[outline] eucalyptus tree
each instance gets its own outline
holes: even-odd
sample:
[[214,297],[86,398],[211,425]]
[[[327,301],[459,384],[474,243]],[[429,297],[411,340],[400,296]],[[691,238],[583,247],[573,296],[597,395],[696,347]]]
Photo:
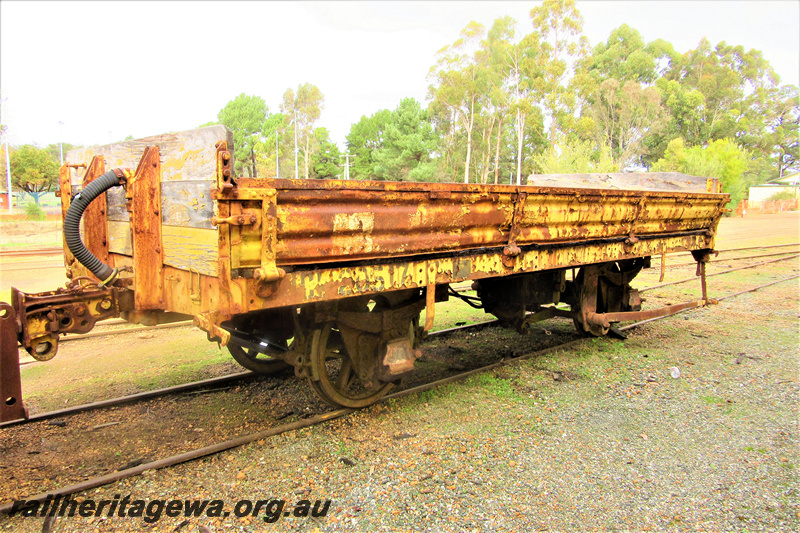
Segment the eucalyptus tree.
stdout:
[[598,146],[609,146],[616,165],[621,169],[632,165],[641,166],[647,149],[646,141],[666,127],[668,114],[661,100],[661,91],[653,84],[669,67],[676,53],[670,44],[662,40],[645,43],[638,31],[624,24],[612,31],[606,42],[598,44],[578,64],[574,83],[583,103],[576,131],[580,138],[593,138]]
[[319,118],[324,107],[324,97],[319,88],[312,84],[306,83],[298,86],[297,93],[290,88],[284,93],[281,108],[282,113],[287,117],[289,125],[293,131],[291,133],[296,136],[295,150],[303,154],[303,175],[307,180],[310,176],[311,158],[313,154],[312,143],[315,125]]
[[783,177],[787,172],[800,170],[800,99],[797,86],[785,85],[774,93],[768,119],[766,141],[766,149],[771,149],[775,156],[778,177]]
[[465,183],[469,183],[473,142],[473,136],[481,98],[486,92],[486,81],[483,70],[478,60],[478,55],[481,39],[485,32],[484,25],[472,21],[461,32],[459,39],[437,53],[438,59],[436,65],[431,70],[428,77],[433,82],[429,87],[428,98],[431,102],[429,111],[442,129],[449,130],[446,141],[454,144],[458,138],[459,129],[463,131],[465,138],[465,151],[463,169]]
[[578,95],[572,82],[573,66],[587,54],[588,40],[583,34],[583,18],[576,6],[575,0],[544,0],[542,4],[530,10],[530,17],[534,28],[530,38],[530,46],[535,46],[531,55],[533,71],[531,78],[532,88],[549,124],[548,138],[551,144],[556,142],[557,138],[574,129],[574,118],[578,104]]
[[384,148],[385,130],[391,114],[389,109],[379,111],[368,117],[364,115],[358,122],[351,125],[350,133],[346,136],[347,152],[355,156],[351,161],[350,174],[353,179],[376,179],[376,154]]
[[257,177],[256,153],[255,155],[256,145],[260,139],[262,128],[268,114],[268,108],[263,99],[257,96],[250,96],[242,93],[229,102],[218,114],[218,120],[233,132],[234,140],[234,146],[235,172],[239,173],[247,166],[253,177]]
[[483,135],[484,152],[483,157],[481,183],[488,182],[489,162],[493,155],[494,183],[499,183],[500,171],[501,149],[506,148],[504,141],[505,134],[504,126],[508,126],[506,116],[512,111],[514,114],[519,150],[522,145],[522,133],[526,116],[521,78],[522,51],[518,44],[514,43],[516,22],[512,17],[506,16],[495,20],[482,44],[480,53],[481,61],[485,66],[487,81],[486,87]]

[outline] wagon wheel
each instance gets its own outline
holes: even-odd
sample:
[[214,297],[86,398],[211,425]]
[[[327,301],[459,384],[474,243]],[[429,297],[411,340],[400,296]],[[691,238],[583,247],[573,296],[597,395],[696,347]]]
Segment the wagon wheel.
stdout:
[[590,325],[589,331],[585,330],[581,321],[576,318],[573,318],[573,322],[578,333],[585,337],[602,337],[607,335],[609,329],[595,324]]
[[265,374],[277,372],[290,366],[282,360],[274,357],[268,354],[263,354],[251,348],[241,346],[232,340],[227,345],[229,351],[238,364],[247,369],[259,373],[265,373]]
[[[314,330],[310,345],[310,364],[312,368],[312,376],[308,378],[311,385],[323,400],[332,405],[359,408],[367,406],[377,401],[393,388],[394,383],[380,383],[376,388],[369,388],[362,382],[354,368],[352,360],[338,330],[333,322],[328,322],[319,329]],[[318,376],[319,380],[315,380],[314,376]]]
[[[577,287],[577,295],[580,306],[578,316],[573,318],[573,322],[576,329],[579,334],[585,337],[602,337],[608,334],[609,328],[604,327],[596,324],[590,324],[588,331],[585,329],[584,324],[581,318],[582,316],[584,302],[582,298],[584,279],[585,275],[584,268],[580,268],[575,280]],[[605,307],[603,302],[598,299],[596,302],[596,312],[603,313],[608,311]]]

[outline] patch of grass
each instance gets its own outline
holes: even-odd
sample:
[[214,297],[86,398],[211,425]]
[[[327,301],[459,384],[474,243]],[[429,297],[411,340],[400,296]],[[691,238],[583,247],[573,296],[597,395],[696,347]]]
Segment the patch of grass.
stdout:
[[[452,328],[465,324],[493,320],[493,316],[486,313],[480,309],[475,309],[463,302],[455,298],[451,298],[448,302],[436,303],[433,330],[439,330]],[[424,325],[425,317],[425,311],[420,318],[420,323]]]
[[34,221],[42,221],[46,220],[46,213],[37,203],[33,202],[29,202],[24,205],[24,210],[27,220]]
[[485,372],[476,375],[467,380],[466,384],[470,386],[476,386],[486,390],[498,398],[510,401],[520,401],[522,398],[514,388],[510,379],[499,378],[491,373]]
[[333,455],[337,457],[351,457],[353,453],[352,448],[346,445],[344,441],[339,441],[336,447],[335,453]]
[[[230,372],[231,367],[239,368],[233,361],[228,351],[208,342],[200,332],[189,330],[171,330],[157,333],[159,339],[168,339],[159,343],[138,338],[136,334],[64,344],[59,355],[51,361],[40,365],[27,365],[20,368],[25,398],[36,411],[56,409],[111,397],[184,383]],[[109,357],[117,352],[119,357]]]
[[161,388],[188,382],[197,378],[208,366],[230,362],[232,357],[225,349],[221,350],[214,345],[210,346],[199,354],[201,358],[186,360],[178,359],[171,363],[167,373],[163,373],[140,375],[131,376],[130,384],[142,389]]
[[699,398],[703,401],[710,404],[716,405],[725,403],[724,399],[717,396],[709,395],[704,395]]

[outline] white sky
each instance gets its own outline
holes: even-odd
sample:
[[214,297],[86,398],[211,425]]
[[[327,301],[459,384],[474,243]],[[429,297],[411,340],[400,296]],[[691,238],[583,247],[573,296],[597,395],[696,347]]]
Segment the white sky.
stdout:
[[[242,92],[264,98],[271,112],[277,112],[283,92],[306,82],[317,85],[325,96],[325,109],[317,126],[328,127],[334,141],[342,146],[352,123],[381,109],[394,109],[403,97],[414,97],[426,106],[427,76],[438,50],[456,40],[461,29],[473,19],[489,27],[496,18],[509,14],[518,21],[520,36],[532,30],[528,11],[540,2],[461,1],[439,2],[291,2],[24,2],[3,0],[0,4],[0,94],[3,100],[1,121],[9,126],[6,138],[12,144],[35,143],[41,146],[58,142],[62,134],[58,122],[63,121],[63,141],[86,146],[192,128],[213,120],[226,103]],[[797,0],[639,1],[578,1],[584,20],[584,31],[592,46],[607,39],[611,31],[625,22],[639,31],[647,42],[662,37],[681,53],[696,47],[703,35],[714,45],[721,41],[761,50],[781,77],[781,83],[800,84],[800,4]]]

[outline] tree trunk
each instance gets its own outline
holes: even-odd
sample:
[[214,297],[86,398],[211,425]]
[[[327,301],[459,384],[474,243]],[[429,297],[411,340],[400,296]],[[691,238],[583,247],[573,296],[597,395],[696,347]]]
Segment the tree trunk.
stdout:
[[502,133],[503,117],[501,113],[497,134],[497,139],[495,155],[495,176],[494,183],[498,185],[499,179],[499,163],[500,145]]
[[307,135],[305,140],[304,161],[304,167],[305,179],[309,179],[309,161],[310,139],[310,135]]
[[465,165],[465,170],[464,183],[467,184],[469,183],[469,179],[471,155],[472,143],[471,145],[472,138],[472,134],[474,123],[474,96],[470,104],[470,113],[469,120],[464,122],[468,124],[467,127],[467,151]]
[[523,137],[525,117],[524,117],[519,109],[517,111],[517,180],[521,183],[522,150],[523,148]]

